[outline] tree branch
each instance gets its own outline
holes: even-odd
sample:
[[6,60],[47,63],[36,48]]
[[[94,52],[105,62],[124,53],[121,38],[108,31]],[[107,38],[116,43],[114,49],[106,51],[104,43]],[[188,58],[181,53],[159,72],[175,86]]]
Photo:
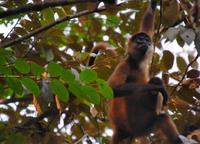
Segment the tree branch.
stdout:
[[178,84],[174,87],[170,94],[171,97],[177,89],[181,84],[185,78],[187,74],[189,67],[199,58],[199,54],[197,54],[197,55],[187,66],[181,79]]
[[95,11],[90,11],[86,10],[84,11],[83,11],[79,13],[74,15],[66,16],[57,20],[56,21],[44,26],[37,29],[23,36],[10,41],[6,43],[0,44],[0,48],[3,48],[8,47],[12,45],[23,41],[29,38],[42,32],[51,28],[51,27],[55,27],[54,26],[68,20],[82,16],[93,13]]
[[[68,15],[62,18],[58,19],[55,21],[51,23],[37,29],[23,36],[10,41],[9,42],[0,44],[0,48],[5,48],[13,45],[14,44],[21,42],[31,37],[40,33],[53,27],[58,24],[62,23],[62,22],[71,20],[72,19],[87,15],[97,12],[101,12],[106,10],[105,6],[104,8],[95,9],[90,11],[91,10],[85,10],[73,15]],[[121,6],[121,4],[117,4],[119,5],[115,5],[117,6]]]
[[48,1],[36,3],[32,4],[32,3],[20,6],[16,8],[12,8],[5,11],[0,12],[0,18],[4,18],[9,16],[16,15],[22,13],[24,13],[34,11],[39,11],[46,8],[51,7],[62,6],[67,5],[71,5],[81,3],[90,2],[94,2],[97,0],[79,0],[73,1],[63,0],[60,0],[56,1]]
[[8,35],[9,37],[11,33],[19,23],[21,19],[22,18],[18,18],[17,22],[16,22],[12,28],[7,34],[4,39],[3,38],[1,42],[5,42],[3,41],[8,38]]
[[[175,23],[170,26],[166,27],[163,27],[160,31],[160,33],[163,33],[169,29],[169,28],[174,27],[182,23],[183,22],[187,21],[188,17],[187,15],[183,15],[182,18],[178,19]],[[200,6],[200,1],[199,3],[200,0],[198,0],[198,3],[194,5],[196,6],[191,7],[193,6],[190,5],[186,6],[191,9],[191,14],[195,19],[196,22],[198,18],[199,19],[198,15]]]

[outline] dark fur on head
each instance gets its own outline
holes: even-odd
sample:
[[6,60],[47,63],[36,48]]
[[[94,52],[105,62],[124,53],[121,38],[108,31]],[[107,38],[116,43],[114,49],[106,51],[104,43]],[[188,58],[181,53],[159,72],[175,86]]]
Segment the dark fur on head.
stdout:
[[130,64],[131,65],[135,67],[138,67],[139,65],[144,59],[146,55],[147,52],[148,54],[148,51],[151,45],[151,39],[146,33],[142,32],[141,32],[139,33],[138,33],[132,36],[129,40],[128,48],[127,49],[128,61]]

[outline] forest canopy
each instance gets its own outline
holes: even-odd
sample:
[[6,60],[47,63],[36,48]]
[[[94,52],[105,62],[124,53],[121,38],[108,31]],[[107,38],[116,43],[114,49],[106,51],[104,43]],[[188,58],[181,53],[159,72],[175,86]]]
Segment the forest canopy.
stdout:
[[[113,98],[113,92],[106,81],[124,53],[130,35],[136,33],[139,29],[141,19],[148,6],[148,1],[142,0],[118,0],[115,5],[106,5],[102,2],[98,5],[98,0],[2,0],[0,3],[0,132],[0,143],[11,144],[24,144],[28,143],[35,144],[48,144],[52,143],[59,144],[66,143],[72,144],[91,143],[108,144],[111,137],[112,131],[108,119],[107,110],[108,100]],[[159,4],[156,11],[155,30],[153,41],[154,54],[151,64],[151,76],[158,76],[162,79],[170,97],[166,111],[172,118],[181,132],[191,125],[200,128],[199,118],[200,104],[200,91],[199,87],[200,83],[199,75],[200,75],[198,60],[200,49],[200,25],[199,21],[200,15],[200,0],[158,0]],[[95,63],[92,67],[87,66],[87,61],[93,46],[102,41],[108,42],[111,48],[116,50],[118,57],[115,57],[107,51],[103,51],[98,54]],[[150,140],[156,143],[162,142],[162,137],[152,135]]]

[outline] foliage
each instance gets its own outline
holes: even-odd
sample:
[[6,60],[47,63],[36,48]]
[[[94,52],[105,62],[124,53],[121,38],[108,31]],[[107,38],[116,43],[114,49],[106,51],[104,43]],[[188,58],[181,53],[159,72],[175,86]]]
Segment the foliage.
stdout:
[[[108,143],[110,138],[108,118],[107,113],[107,100],[113,97],[112,89],[108,85],[106,81],[119,59],[114,58],[108,53],[101,53],[97,58],[93,67],[86,66],[88,56],[91,49],[95,43],[105,40],[115,48],[119,55],[123,55],[127,40],[127,34],[132,34],[138,31],[142,16],[147,7],[147,2],[131,0],[123,3],[121,6],[114,6],[109,10],[97,13],[86,15],[60,23],[25,40],[4,48],[0,48],[0,112],[0,143],[10,143],[14,144],[33,143],[81,143],[84,141],[88,143]],[[163,9],[163,15],[157,11],[157,17],[155,22],[156,32],[154,39],[154,46],[158,50],[154,51],[153,60],[151,66],[151,74],[161,76],[170,95],[171,95],[168,110],[181,132],[189,123],[196,124],[199,120],[199,114],[198,112],[200,95],[199,90],[200,79],[199,78],[200,71],[195,56],[200,49],[199,45],[199,23],[192,20],[192,10],[187,8],[188,0],[182,0],[186,3],[176,3],[170,4],[171,1],[164,0]],[[0,34],[0,46],[13,40],[25,36],[35,30],[54,22],[57,18],[62,18],[67,15],[74,15],[85,10],[93,10],[95,6],[94,3],[85,3],[55,7],[51,7],[38,11],[34,11],[18,14],[0,19],[0,28],[5,25],[12,31]],[[29,0],[21,0],[19,1],[7,1],[0,3],[0,11],[17,7],[30,3]],[[184,56],[180,53],[176,53],[173,51],[179,47],[183,48]],[[178,42],[172,47],[165,49],[166,43],[173,43]],[[33,0],[31,3],[36,3],[41,2],[41,0]],[[186,52],[184,46],[191,45]],[[190,22],[182,24],[186,18]],[[182,14],[187,12],[186,17]],[[156,138],[151,140],[158,141]],[[181,11],[184,7],[185,11]]]

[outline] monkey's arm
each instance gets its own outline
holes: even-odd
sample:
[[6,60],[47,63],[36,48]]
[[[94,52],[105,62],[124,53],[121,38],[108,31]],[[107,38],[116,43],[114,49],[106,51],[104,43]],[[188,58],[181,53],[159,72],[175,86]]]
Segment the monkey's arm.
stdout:
[[151,83],[147,84],[140,84],[130,83],[126,83],[128,84],[119,85],[121,86],[116,86],[112,87],[114,93],[114,97],[132,96],[134,95],[135,96],[139,96],[143,93],[149,93],[149,95],[147,94],[148,96],[152,94],[152,92],[161,92],[161,93],[163,97],[163,105],[167,105],[166,104],[168,100],[168,96],[169,97],[165,89],[162,85],[150,84]]
[[160,86],[153,84],[139,84],[131,83],[127,83],[119,86],[113,86],[112,88],[116,97],[119,97],[129,95],[135,94],[137,92],[150,92],[155,91],[160,92],[164,95],[167,95],[167,93],[165,90],[164,91],[162,86]]
[[150,36],[152,38],[154,31],[153,33],[154,29],[154,14],[157,4],[157,0],[152,0],[151,3],[151,4],[147,10],[146,11],[144,15],[141,23],[140,32],[144,32]]
[[123,62],[119,63],[121,64],[118,64],[114,71],[111,75],[108,80],[109,85],[112,87],[119,86],[125,84],[125,82],[126,82],[129,71],[129,66]]

